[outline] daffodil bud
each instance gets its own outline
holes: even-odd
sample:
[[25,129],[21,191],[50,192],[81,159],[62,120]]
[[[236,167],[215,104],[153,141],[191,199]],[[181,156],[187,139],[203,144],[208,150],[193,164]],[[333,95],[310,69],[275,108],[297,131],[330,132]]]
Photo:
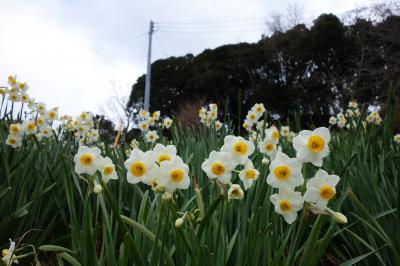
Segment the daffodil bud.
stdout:
[[100,184],[96,184],[94,187],[93,191],[95,192],[93,193],[97,193],[95,194],[102,192],[102,190],[103,190],[101,185]]
[[172,194],[169,192],[164,192],[162,196],[162,199],[167,201],[172,199]]
[[178,228],[180,228],[184,223],[184,218],[180,218],[176,219],[175,223],[175,227]]
[[265,157],[266,158],[263,158],[261,162],[264,164],[268,164],[269,163],[269,159]]
[[347,221],[347,217],[343,214],[339,212],[336,212],[328,208],[325,209],[325,210],[332,218],[336,223],[341,224],[346,224],[348,220]]
[[347,222],[348,221],[346,216],[339,212],[333,212],[333,214],[331,214],[333,220],[337,223],[342,224],[346,224]]

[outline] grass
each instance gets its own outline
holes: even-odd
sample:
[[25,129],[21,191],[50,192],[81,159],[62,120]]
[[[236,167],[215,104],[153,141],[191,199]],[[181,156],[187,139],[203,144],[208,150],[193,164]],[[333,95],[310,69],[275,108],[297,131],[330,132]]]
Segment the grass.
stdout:
[[[75,173],[73,157],[79,147],[71,136],[60,131],[54,132],[55,136],[39,141],[32,137],[25,139],[22,148],[14,149],[6,145],[7,127],[14,120],[9,113],[0,122],[0,243],[7,249],[10,238],[17,242],[17,256],[23,264],[35,263],[69,265],[195,265],[400,265],[400,217],[398,209],[400,205],[400,146],[394,142],[390,129],[390,114],[380,126],[370,125],[364,130],[360,122],[356,128],[332,131],[331,154],[324,161],[324,169],[341,177],[336,198],[330,205],[333,210],[343,212],[350,221],[345,225],[338,225],[328,215],[315,215],[306,208],[292,225],[288,225],[275,211],[269,197],[275,191],[265,183],[269,167],[261,162],[263,155],[256,151],[251,157],[255,166],[260,172],[260,177],[240,201],[228,201],[226,194],[227,188],[209,180],[201,169],[201,164],[211,151],[222,147],[224,135],[233,134],[233,129],[224,128],[218,133],[212,128],[193,129],[185,127],[172,126],[170,140],[162,136],[160,142],[166,144],[172,143],[177,147],[178,153],[190,167],[191,184],[189,189],[177,191],[172,200],[167,200],[144,185],[127,184],[124,162],[127,158],[124,151],[129,147],[126,142],[116,148],[106,146],[102,148],[103,155],[109,156],[115,164],[120,179],[104,184],[103,193],[94,194],[92,184],[87,182]],[[303,173],[306,178],[311,178],[318,168],[308,164],[303,166]],[[293,158],[295,154],[290,142],[282,140],[281,144],[284,152]],[[185,214],[185,221],[181,227],[175,228],[175,221]],[[140,141],[140,149],[147,150],[150,145]],[[232,182],[239,183],[236,172]]]

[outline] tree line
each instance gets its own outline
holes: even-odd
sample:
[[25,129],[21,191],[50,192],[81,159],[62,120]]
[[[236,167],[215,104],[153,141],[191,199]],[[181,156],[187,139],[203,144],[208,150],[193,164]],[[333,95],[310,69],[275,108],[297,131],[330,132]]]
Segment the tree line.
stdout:
[[[247,111],[254,103],[262,102],[270,112],[272,118],[283,120],[293,117],[296,110],[300,109],[303,123],[312,123],[316,125],[326,124],[329,116],[345,107],[349,101],[354,99],[369,106],[384,103],[389,89],[394,89],[395,102],[399,103],[400,93],[400,16],[390,13],[377,21],[363,18],[356,18],[349,25],[332,14],[322,14],[308,27],[304,24],[298,24],[285,31],[276,30],[271,36],[263,36],[257,43],[242,43],[221,46],[214,49],[208,49],[195,56],[191,54],[159,60],[152,63],[151,98],[151,109],[160,110],[163,114],[180,116],[183,105],[195,102],[201,103],[214,102],[222,106],[229,98],[228,110],[233,120],[244,119],[238,115]],[[126,109],[127,113],[137,112],[143,102],[145,75],[141,75],[133,85]]]

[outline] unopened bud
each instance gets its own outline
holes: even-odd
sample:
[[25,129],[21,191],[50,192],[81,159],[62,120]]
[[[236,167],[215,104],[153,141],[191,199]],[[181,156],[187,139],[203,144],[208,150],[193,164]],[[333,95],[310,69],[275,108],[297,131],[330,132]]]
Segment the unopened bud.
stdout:
[[176,219],[175,223],[175,227],[178,228],[180,228],[184,223],[184,219],[183,218],[179,218],[177,219]]
[[264,164],[268,164],[269,163],[269,159],[267,158],[263,158],[261,162]]
[[348,220],[347,221],[347,217],[343,214],[339,212],[336,212],[328,208],[325,209],[328,214],[331,215],[332,218],[336,223],[341,224],[346,224]]
[[164,192],[163,196],[162,194],[162,199],[165,200],[171,200],[172,198],[172,194],[169,192]]
[[98,193],[102,192],[102,190],[103,190],[101,185],[100,184],[96,184],[94,187],[93,192],[97,194]]

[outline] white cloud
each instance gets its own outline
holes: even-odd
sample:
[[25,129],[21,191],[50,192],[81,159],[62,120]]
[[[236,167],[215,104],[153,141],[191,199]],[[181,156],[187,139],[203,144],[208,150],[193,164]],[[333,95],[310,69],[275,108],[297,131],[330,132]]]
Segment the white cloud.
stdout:
[[[235,20],[267,17],[274,11],[285,12],[287,5],[297,3],[304,8],[304,17],[309,21],[322,12],[340,13],[353,7],[357,3],[365,4],[368,0],[333,0],[305,1],[284,0],[280,1],[264,0],[158,0],[140,1],[122,0],[118,1],[106,0],[47,0],[27,1],[17,0],[9,1],[1,0],[0,17],[0,30],[2,37],[0,44],[0,83],[4,83],[8,74],[17,74],[20,79],[30,84],[30,93],[36,100],[46,102],[49,106],[59,106],[61,112],[75,115],[84,110],[99,112],[98,106],[107,103],[107,99],[113,95],[112,88],[122,86],[125,93],[129,94],[131,85],[145,70],[145,59],[147,47],[147,37],[133,38],[139,34],[147,31],[149,20],[182,22]],[[213,48],[220,45],[242,41],[253,42],[259,40],[265,26],[262,19],[251,25],[237,23],[230,28],[220,28],[212,23],[202,31],[222,31],[214,34],[174,34],[157,32],[153,47],[153,60],[172,55],[177,56],[189,53],[196,54],[207,48]],[[189,25],[186,31],[193,31],[194,27]]]

